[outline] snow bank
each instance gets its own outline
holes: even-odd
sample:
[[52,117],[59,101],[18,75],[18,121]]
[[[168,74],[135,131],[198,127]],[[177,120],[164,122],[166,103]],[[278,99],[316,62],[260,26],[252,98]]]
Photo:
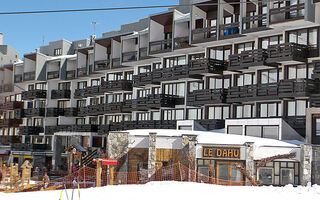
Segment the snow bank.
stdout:
[[[175,199],[194,200],[202,198],[215,199],[220,198],[224,200],[232,200],[236,199],[241,200],[266,200],[279,199],[302,200],[308,199],[309,200],[316,200],[320,199],[320,186],[317,185],[305,187],[300,186],[296,187],[289,185],[282,187],[262,186],[264,187],[240,186],[223,186],[195,183],[167,182],[151,182],[145,185],[132,185],[108,186],[99,188],[81,189],[81,199],[84,200],[119,199],[132,200],[147,200],[154,199],[152,200]],[[46,191],[44,192],[12,193],[8,194],[0,193],[0,200],[58,200],[60,195],[61,191]],[[73,200],[79,200],[78,190],[75,190]],[[65,193],[64,192],[61,200],[67,200]],[[71,200],[71,190],[68,190],[69,199]]]

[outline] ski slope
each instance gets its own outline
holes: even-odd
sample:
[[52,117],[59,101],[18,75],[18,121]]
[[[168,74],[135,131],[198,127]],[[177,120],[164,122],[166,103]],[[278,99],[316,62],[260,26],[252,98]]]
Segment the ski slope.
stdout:
[[[297,187],[290,185],[283,187],[261,186],[263,187],[239,186],[223,186],[198,183],[174,182],[151,182],[145,185],[131,185],[109,186],[98,188],[80,189],[80,199],[84,200],[146,200],[181,199],[186,200],[190,199],[194,200],[202,198],[211,199],[236,200],[275,200],[279,199],[288,200],[320,200],[320,186],[317,185],[304,187],[301,186]],[[59,200],[61,190],[56,191],[45,191],[21,193],[0,193],[0,200]],[[79,200],[78,190],[74,190],[73,200]],[[63,191],[61,200],[67,200],[65,191]],[[69,200],[71,200],[71,196],[72,190],[67,190]]]

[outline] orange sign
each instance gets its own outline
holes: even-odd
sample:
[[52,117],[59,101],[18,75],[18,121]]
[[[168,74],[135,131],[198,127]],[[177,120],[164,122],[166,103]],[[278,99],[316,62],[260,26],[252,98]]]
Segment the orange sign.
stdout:
[[202,153],[203,157],[209,158],[224,159],[240,159],[240,148],[238,147],[203,147],[203,149]]

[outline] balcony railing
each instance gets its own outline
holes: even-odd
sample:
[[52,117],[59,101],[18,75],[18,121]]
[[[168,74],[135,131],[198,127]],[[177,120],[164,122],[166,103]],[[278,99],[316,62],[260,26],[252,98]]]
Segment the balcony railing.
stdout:
[[54,79],[59,78],[59,71],[50,71],[52,72],[48,72],[47,75],[47,79]]
[[148,48],[146,47],[142,47],[144,48],[140,48],[139,53],[139,59],[141,60],[150,58],[148,55]]
[[99,89],[99,92],[102,93],[114,91],[132,91],[132,87],[133,81],[131,80],[119,80],[115,81],[106,81],[102,82],[102,83]]
[[67,71],[66,74],[66,79],[69,80],[76,78],[75,77],[76,71],[74,70],[69,70],[71,71]]
[[306,62],[308,57],[308,46],[294,43],[282,43],[284,44],[270,45],[269,44],[268,51],[268,58],[265,62],[272,63],[277,63],[281,62],[290,61]]
[[77,76],[79,77],[83,77],[88,75],[88,71],[87,67],[80,67],[82,68],[77,68]]
[[24,109],[24,116],[27,117],[43,116],[44,118],[45,114],[45,108],[27,108],[29,109]]
[[174,48],[176,49],[185,48],[189,47],[189,36],[185,36],[187,37],[183,37],[175,38],[174,41]]
[[3,84],[5,85],[0,85],[0,93],[11,92],[13,92],[14,88],[14,85],[12,84]]
[[139,97],[136,99],[128,100],[124,102],[123,109],[125,111],[130,111],[128,112],[135,111],[145,111],[149,109],[158,109],[162,107],[169,107],[173,108],[176,105],[182,104],[180,100],[182,99],[177,96],[164,94],[149,94],[151,95],[147,95],[147,97]]
[[224,103],[226,102],[227,90],[228,89],[204,89],[202,90],[196,90],[192,92],[187,95],[187,105],[190,106],[202,106],[206,104],[211,104]]
[[45,131],[45,135],[52,135],[56,132],[59,132],[59,130],[58,126],[45,126],[44,133]]
[[105,112],[105,105],[103,104],[99,104],[95,105],[91,105],[87,106],[87,108],[85,112],[88,113],[86,114],[90,116],[103,115]]
[[320,91],[319,87],[319,83],[317,81],[310,79],[302,79],[300,80],[281,80],[279,84],[279,97],[282,98],[283,98],[304,97],[309,96],[312,94],[318,94]]
[[110,69],[111,65],[110,67],[110,60],[103,60],[99,61],[95,61],[95,71],[107,70]]
[[128,52],[122,53],[122,62],[126,62],[137,61],[137,51],[131,51],[133,52]]
[[74,98],[78,99],[79,98],[83,98],[95,96],[99,94],[100,94],[100,86],[90,86],[92,87],[88,87],[83,89],[76,89],[74,93]]
[[30,144],[20,143],[16,143],[12,145],[11,148],[12,151],[28,151],[37,152],[37,151],[41,152],[46,151],[51,149],[51,146],[47,144]]
[[20,126],[19,129],[19,135],[40,135],[38,134],[44,131],[43,127],[35,126]]
[[112,61],[112,69],[119,68],[121,67],[120,58],[113,58]]
[[0,144],[7,145],[11,145],[15,143],[21,143],[21,137],[19,136],[3,136],[3,134],[0,138]]
[[115,102],[113,103],[109,103],[104,105],[104,112],[108,114],[111,113],[121,113],[123,112],[122,108],[123,106],[123,102]]
[[11,110],[18,109],[23,107],[23,102],[13,101],[11,102],[7,102],[0,104],[0,110]]
[[0,128],[9,127],[19,127],[19,126],[22,122],[22,120],[20,119],[1,119],[0,122]]
[[172,49],[172,39],[167,39],[158,41],[151,42],[149,43],[150,47],[150,54],[162,53],[171,51]]
[[51,93],[51,99],[70,99],[71,94],[71,90],[52,90]]
[[96,132],[98,131],[98,127],[97,125],[89,124],[85,124],[81,125],[59,125],[58,128],[59,131],[74,132]]
[[14,117],[17,119],[21,119],[25,117],[24,114],[24,109],[20,108],[16,109],[14,111]]
[[201,42],[203,42],[217,40],[217,27],[215,26],[211,26],[213,27],[199,28],[192,30],[192,39],[194,43]]
[[208,131],[217,129],[221,129],[225,128],[225,120],[213,119],[205,119],[201,120],[196,120],[196,122],[200,124],[203,127],[208,130]]
[[184,78],[189,78],[189,74],[188,65],[179,65],[168,68],[157,69],[153,71],[153,81],[158,82],[165,80],[169,81],[170,80],[176,80]]
[[72,107],[70,108],[59,108],[60,112],[59,110],[59,113],[63,113],[63,116],[68,117],[73,117],[78,115],[78,109],[76,108],[72,108]]
[[23,75],[21,74],[16,74],[18,75],[14,75],[14,82],[17,83],[23,82]]
[[261,15],[256,15],[247,17],[243,17],[242,21],[243,25],[243,33],[247,33],[256,31],[260,31],[266,29],[267,23],[267,14],[259,14]]
[[57,108],[46,108],[46,114],[45,112],[46,117],[56,117],[60,116],[59,111],[59,109]]
[[270,23],[274,23],[283,22],[289,20],[303,19],[304,15],[304,3],[299,4],[293,5],[278,8],[274,8],[270,9],[269,14],[270,12]]
[[268,53],[267,50],[261,49],[253,49],[255,50],[244,51],[239,54],[234,54],[229,56],[229,63],[228,70],[242,70],[250,68],[248,67],[261,66],[276,66],[276,64],[268,63],[266,61],[268,57]]
[[233,22],[235,23],[226,24],[222,24],[218,27],[220,27],[221,36],[220,34],[221,38],[225,38],[234,37],[238,36],[239,32],[239,24],[240,26],[239,22]]
[[133,78],[133,86],[136,87],[142,86],[150,84],[160,84],[160,82],[155,82],[153,79],[153,72],[148,72],[144,73],[141,73],[137,75],[134,75]]
[[215,59],[204,58],[202,59],[197,59],[189,62],[189,74],[194,75],[204,74],[209,73],[218,74],[222,74],[224,69],[225,69],[227,62]]
[[27,72],[23,74],[23,81],[26,81],[35,80],[35,71],[31,72]]
[[21,96],[22,100],[30,100],[38,98],[46,98],[46,92],[48,91],[44,90],[34,89],[36,90],[24,91],[22,92]]

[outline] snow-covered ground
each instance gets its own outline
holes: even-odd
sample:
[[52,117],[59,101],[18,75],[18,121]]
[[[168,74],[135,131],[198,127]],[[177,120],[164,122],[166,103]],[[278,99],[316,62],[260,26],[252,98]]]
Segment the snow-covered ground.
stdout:
[[[108,186],[99,188],[81,189],[80,194],[81,200],[100,200],[104,199],[127,200],[146,200],[181,199],[186,200],[190,199],[195,200],[202,198],[211,199],[236,200],[308,200],[320,200],[320,186],[317,185],[305,187],[300,186],[296,187],[289,185],[282,187],[263,186],[261,187],[237,186],[223,186],[198,183],[174,182],[151,182],[145,185],[132,185]],[[11,194],[0,193],[0,200],[58,200],[62,191],[46,191],[22,193],[9,193]],[[78,190],[75,190],[73,200],[79,200]],[[68,200],[64,191],[61,200]],[[69,199],[71,200],[71,190],[67,190]]]

